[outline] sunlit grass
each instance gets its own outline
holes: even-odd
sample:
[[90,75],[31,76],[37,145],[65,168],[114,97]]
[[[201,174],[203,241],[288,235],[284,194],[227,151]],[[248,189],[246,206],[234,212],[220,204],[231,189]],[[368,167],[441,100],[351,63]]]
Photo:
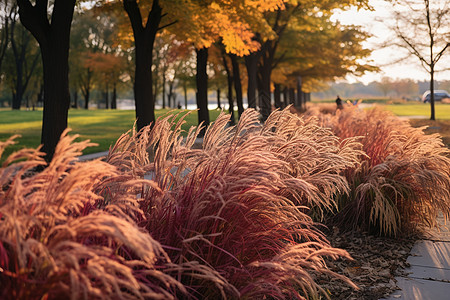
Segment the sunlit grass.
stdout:
[[[89,139],[93,142],[99,144],[97,147],[90,147],[84,150],[84,154],[99,152],[108,150],[109,146],[123,133],[132,128],[135,118],[135,112],[132,110],[82,110],[70,109],[69,114],[68,125],[72,130],[71,134],[79,134],[81,140]],[[0,110],[0,140],[5,140],[11,136],[17,134],[22,136],[17,140],[18,144],[8,147],[5,152],[4,157],[10,153],[24,147],[35,148],[40,145],[42,120],[42,110],[32,111],[19,110],[21,111]],[[187,131],[192,126],[196,126],[198,122],[197,112],[194,111],[184,119],[188,122],[182,128]],[[220,112],[216,110],[210,110],[210,119],[215,120]],[[166,109],[156,111],[156,117],[162,116],[171,110]],[[174,110],[175,113],[181,110]]]
[[[397,104],[387,105],[383,105],[382,107],[387,110],[390,111],[399,116],[423,116],[429,118],[431,113],[430,104],[417,103],[413,104],[403,104],[395,105]],[[439,104],[441,103],[435,105],[435,115],[436,119],[445,120],[450,119],[450,104]]]

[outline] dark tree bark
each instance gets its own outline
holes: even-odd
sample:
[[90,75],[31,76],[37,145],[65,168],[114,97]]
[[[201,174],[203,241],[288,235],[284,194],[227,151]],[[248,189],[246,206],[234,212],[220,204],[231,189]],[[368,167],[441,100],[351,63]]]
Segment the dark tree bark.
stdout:
[[159,76],[152,76],[153,92],[152,90],[153,94],[153,98],[156,104],[157,100],[158,93],[159,79],[158,81]]
[[259,51],[261,58],[259,59],[258,72],[258,92],[261,116],[263,121],[267,119],[271,112],[271,91],[270,93],[271,75],[272,71],[278,64],[282,60],[284,55],[282,55],[275,59],[275,54],[277,50],[281,36],[282,36],[289,22],[288,22],[293,13],[300,7],[300,4],[290,8],[291,9],[279,10],[276,13],[272,27],[273,31],[277,34],[277,38],[273,40],[269,40],[262,43],[261,49]]
[[430,105],[431,109],[430,114],[430,120],[435,120],[435,106],[434,87],[434,63],[431,63],[430,66],[430,73],[429,71],[430,77]]
[[111,104],[111,109],[117,109],[117,84],[115,81],[113,84],[113,92]]
[[227,95],[229,106],[230,121],[230,125],[234,125],[235,124],[234,111],[233,90],[233,79],[230,68],[226,59],[226,57],[224,53],[222,53],[222,56],[223,62],[227,77]]
[[220,100],[221,94],[221,89],[219,88],[216,90],[217,98],[218,109],[221,109],[221,104]]
[[187,87],[187,83],[185,80],[183,83],[184,99],[185,105],[185,109],[187,109],[188,103]]
[[162,79],[162,108],[165,109],[166,107],[166,81],[165,72],[163,72]]
[[90,95],[90,91],[88,90],[85,92],[83,92],[84,100],[84,107],[86,110],[89,109],[89,103]]
[[80,76],[80,80],[81,84],[80,89],[82,94],[84,98],[84,109],[89,109],[90,93],[92,82],[92,70],[88,68],[86,70],[86,78],[83,78],[81,74]]
[[279,108],[278,109],[282,108],[281,97],[281,88],[280,84],[275,84],[274,87],[274,100],[275,108]]
[[311,93],[309,92],[307,93],[305,93],[305,105],[306,103],[307,102],[311,102]]
[[70,101],[68,73],[68,63],[70,32],[71,24],[76,0],[55,0],[53,4],[53,9],[50,22],[47,14],[48,6],[48,0],[37,0],[33,6],[29,0],[17,0],[19,7],[19,13],[22,24],[31,32],[38,42],[40,46],[43,65],[44,81],[44,105],[41,142],[43,145],[42,151],[46,153],[46,160],[49,161],[52,159],[56,146],[62,133],[67,127],[67,120]]
[[248,107],[256,109],[257,105],[257,98],[256,94],[257,86],[257,68],[259,52],[255,53],[251,53],[250,55],[246,56],[245,57],[245,61],[247,72],[248,80],[247,95]]
[[295,103],[295,108],[302,112],[306,111],[306,109],[304,101],[304,95],[302,89],[302,80],[300,76],[298,76],[297,79],[297,95]]
[[105,89],[103,95],[104,95],[105,107],[105,109],[109,109],[109,88],[107,84],[105,87]]
[[[207,64],[208,54],[208,48],[203,48],[201,49],[196,49],[197,59],[197,65],[196,80],[197,90],[196,97],[198,110],[198,120],[199,124],[203,123],[204,126],[208,126],[210,122],[209,118],[208,103],[208,97],[207,93],[208,85]],[[202,137],[205,132],[204,128],[200,134]]]
[[133,31],[135,43],[135,64],[136,62],[134,89],[136,110],[137,128],[139,130],[145,126],[154,123],[155,119],[154,109],[155,101],[152,89],[152,72],[151,68],[153,58],[152,54],[156,35],[158,30],[162,15],[162,9],[159,4],[159,0],[154,0],[144,28],[141,13],[136,0],[123,0],[123,6],[129,17]]
[[169,107],[174,108],[176,107],[176,103],[175,105],[176,100],[176,96],[174,92],[174,86],[175,82],[173,81],[169,81],[169,85],[168,102]]
[[289,88],[289,104],[291,104],[295,105],[295,89],[293,88]]
[[270,58],[265,55],[264,54],[261,64],[258,69],[258,91],[260,111],[262,120],[263,121],[267,120],[271,112],[271,93],[270,89],[272,68],[270,64]]
[[289,101],[289,91],[287,87],[284,87],[283,92],[283,106],[285,107],[289,105],[290,104]]
[[73,93],[73,102],[72,107],[74,108],[78,108],[78,92],[76,89]]
[[242,114],[244,111],[243,105],[242,88],[240,73],[239,62],[238,64],[237,56],[233,54],[230,55],[230,56],[232,64],[233,78],[234,86],[236,94],[236,102],[238,109],[238,117],[240,118]]

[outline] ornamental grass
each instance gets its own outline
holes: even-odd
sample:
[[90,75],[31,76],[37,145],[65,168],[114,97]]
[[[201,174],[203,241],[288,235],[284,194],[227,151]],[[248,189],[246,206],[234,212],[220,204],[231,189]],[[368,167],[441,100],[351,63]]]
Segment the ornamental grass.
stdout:
[[336,221],[345,227],[350,228],[358,227],[378,234],[391,236],[406,235],[422,230],[427,227],[437,227],[436,218],[441,211],[446,219],[450,216],[450,162],[449,149],[443,145],[441,138],[438,134],[426,135],[423,130],[427,127],[417,128],[411,127],[407,121],[400,119],[389,112],[377,108],[368,110],[360,110],[354,107],[348,107],[333,114],[323,114],[317,109],[309,112],[322,126],[331,128],[336,135],[343,139],[357,136],[362,144],[365,155],[361,156],[362,162],[360,166],[347,169],[344,173],[350,185],[351,195],[341,195],[336,198],[338,203],[339,211],[335,217]]
[[[353,137],[341,143],[329,130],[313,124],[304,124],[302,120],[286,111],[275,111],[264,125],[259,124],[257,112],[247,110],[236,127],[228,127],[229,116],[223,114],[207,129],[201,150],[193,147],[200,129],[192,128],[185,139],[180,135],[183,118],[169,115],[158,119],[154,125],[137,132],[133,130],[121,136],[104,161],[81,162],[76,159],[90,142],[74,142],[75,136],[63,134],[52,161],[40,172],[35,171],[46,164],[39,150],[21,150],[7,158],[0,169],[0,293],[2,299],[56,299],[61,298],[82,299],[136,299],[275,298],[315,298],[328,295],[315,281],[317,274],[328,274],[332,280],[340,280],[354,287],[350,280],[327,269],[323,257],[349,257],[346,251],[332,247],[308,214],[310,207],[319,216],[334,206],[333,195],[349,193],[348,186],[341,173],[358,165],[358,145]],[[0,152],[14,140],[0,143]]]

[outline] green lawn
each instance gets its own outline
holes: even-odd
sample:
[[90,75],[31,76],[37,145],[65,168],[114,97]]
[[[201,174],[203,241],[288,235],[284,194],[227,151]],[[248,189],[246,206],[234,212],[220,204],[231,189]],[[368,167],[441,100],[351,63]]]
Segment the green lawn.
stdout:
[[[132,128],[134,121],[135,112],[132,110],[83,110],[71,109],[69,112],[69,127],[72,128],[72,133],[80,134],[82,140],[89,139],[93,142],[98,143],[99,146],[89,148],[84,151],[85,154],[107,150],[112,143],[123,133]],[[0,109],[0,140],[3,141],[15,134],[21,134],[17,144],[8,148],[3,157],[15,150],[25,147],[37,147],[40,143],[42,111],[13,111],[9,109]],[[400,116],[420,115],[428,118],[430,114],[430,105],[420,103],[402,104],[378,105]],[[450,104],[436,104],[436,119],[441,120],[450,120]],[[197,126],[197,114],[195,110],[186,119],[187,123],[182,129],[187,130],[192,126]],[[219,113],[216,109],[209,112],[211,120],[215,120]],[[157,117],[165,114],[170,110],[158,110],[156,113]]]
[[[69,112],[68,126],[72,129],[72,134],[79,134],[81,140],[91,139],[91,141],[99,144],[99,146],[87,148],[83,154],[93,153],[107,150],[112,143],[114,143],[121,134],[131,129],[134,123],[135,113],[133,110],[85,110],[71,109]],[[15,134],[21,134],[20,138],[16,139],[17,144],[8,148],[2,157],[6,157],[11,152],[24,147],[36,148],[40,144],[42,120],[42,111],[28,111],[22,110],[18,111],[4,110],[0,110],[0,140],[3,141]],[[187,122],[182,128],[187,131],[192,126],[197,126],[197,112],[195,110],[185,118]],[[213,110],[210,113],[210,119],[215,120],[221,111]],[[156,118],[165,114],[170,110],[156,110]],[[174,113],[179,112],[179,110],[175,110]]]
[[[417,103],[413,104],[399,104],[383,105],[382,107],[387,110],[391,111],[395,114],[401,116],[424,116],[429,118],[431,113],[430,104]],[[441,120],[446,120],[450,119],[450,104],[442,104],[440,103],[435,105],[435,115],[436,119]]]
[[[393,101],[391,99],[383,97],[376,97],[374,98],[365,98],[363,99],[363,103],[368,103],[385,104]],[[335,98],[330,98],[332,99],[314,100],[313,100],[310,102],[319,104],[322,103],[335,103]],[[349,101],[352,102],[355,100],[358,100],[362,98],[350,98],[342,97],[342,100],[345,102]]]

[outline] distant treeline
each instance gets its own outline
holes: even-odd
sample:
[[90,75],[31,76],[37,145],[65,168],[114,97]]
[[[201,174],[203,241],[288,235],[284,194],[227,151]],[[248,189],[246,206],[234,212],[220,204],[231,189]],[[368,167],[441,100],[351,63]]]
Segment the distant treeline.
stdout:
[[[336,95],[340,95],[341,98],[357,98],[378,97],[401,98],[411,100],[419,100],[424,92],[429,89],[429,81],[417,81],[410,79],[393,79],[385,77],[379,82],[372,82],[368,84],[358,83],[332,83],[328,89],[320,92],[316,92],[312,94],[312,99],[315,100],[331,99],[336,97]],[[450,91],[450,80],[444,81],[435,81],[435,89],[441,89]]]

